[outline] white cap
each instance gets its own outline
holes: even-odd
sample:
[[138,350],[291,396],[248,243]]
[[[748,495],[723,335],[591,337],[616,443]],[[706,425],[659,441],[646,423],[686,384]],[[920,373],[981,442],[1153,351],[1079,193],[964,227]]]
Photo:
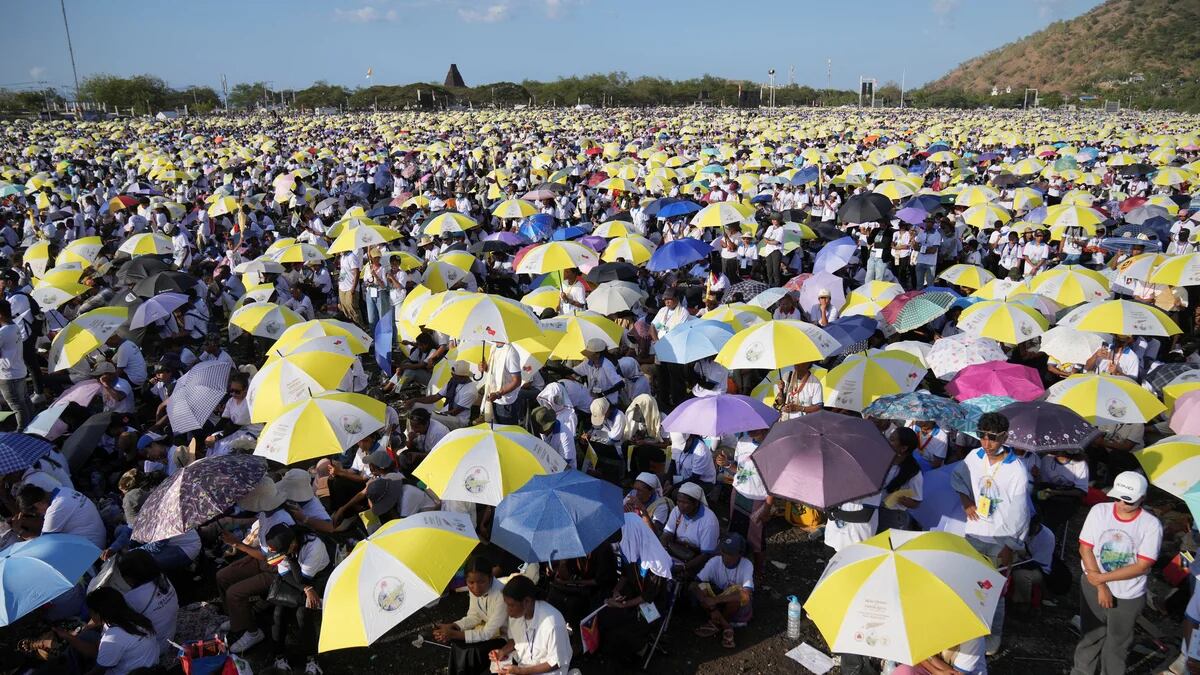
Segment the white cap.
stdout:
[[1148,487],[1148,482],[1143,474],[1133,471],[1126,471],[1117,475],[1111,489],[1107,492],[1108,496],[1118,499],[1127,503],[1138,503],[1145,497]]
[[610,408],[610,402],[605,398],[601,397],[593,400],[590,405],[591,419],[592,425],[596,427],[603,425]]

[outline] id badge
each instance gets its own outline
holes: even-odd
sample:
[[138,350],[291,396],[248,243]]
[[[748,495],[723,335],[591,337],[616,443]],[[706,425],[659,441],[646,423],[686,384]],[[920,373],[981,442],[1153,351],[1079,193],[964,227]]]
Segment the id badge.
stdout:
[[992,502],[991,498],[984,496],[979,496],[977,500],[976,509],[977,515],[983,518],[989,517],[992,509]]
[[639,612],[648,625],[652,623],[660,618],[660,613],[655,604],[648,602],[644,602],[639,605]]

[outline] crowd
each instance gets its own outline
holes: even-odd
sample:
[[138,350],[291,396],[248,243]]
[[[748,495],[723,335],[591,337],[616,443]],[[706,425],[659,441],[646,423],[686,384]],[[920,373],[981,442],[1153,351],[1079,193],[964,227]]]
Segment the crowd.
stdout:
[[[231,651],[287,671],[322,672],[331,590],[363,546],[422,513],[464,519],[481,543],[465,561],[445,562],[468,599],[464,618],[434,625],[427,638],[448,646],[450,673],[564,673],[598,654],[624,667],[645,667],[676,614],[696,616],[695,634],[732,650],[751,621],[774,529],[801,525],[839,561],[882,532],[939,530],[963,537],[1006,581],[990,593],[989,631],[906,665],[872,650],[841,649],[820,625],[844,672],[985,673],[1011,619],[1079,593],[1073,673],[1122,673],[1155,576],[1180,589],[1155,607],[1180,619],[1182,647],[1170,673],[1200,667],[1190,630],[1200,625],[1200,598],[1190,574],[1166,575],[1162,554],[1194,539],[1192,525],[1160,517],[1199,479],[1164,448],[1160,464],[1139,460],[1157,440],[1200,454],[1200,342],[1198,338],[1200,125],[1190,116],[1133,113],[792,111],[764,116],[712,110],[588,111],[542,110],[145,120],[11,122],[0,137],[0,393],[7,411],[0,446],[0,565],[44,559],[67,583],[36,597],[3,576],[6,609],[0,639],[15,645],[17,670],[122,674],[166,668],[178,653],[177,612],[190,601],[211,600],[228,620],[220,632]],[[620,488],[622,517],[583,556],[529,560],[502,543],[502,497],[485,472],[456,476],[462,490],[434,483],[447,452],[478,434],[540,452],[536,474],[579,472]]]

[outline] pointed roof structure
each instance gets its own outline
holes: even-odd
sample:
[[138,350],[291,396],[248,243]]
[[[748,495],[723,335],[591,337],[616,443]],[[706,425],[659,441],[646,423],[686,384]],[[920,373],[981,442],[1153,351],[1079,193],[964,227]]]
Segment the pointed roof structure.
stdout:
[[451,63],[444,82],[444,86],[448,87],[465,88],[466,86],[461,74],[458,69],[456,64]]

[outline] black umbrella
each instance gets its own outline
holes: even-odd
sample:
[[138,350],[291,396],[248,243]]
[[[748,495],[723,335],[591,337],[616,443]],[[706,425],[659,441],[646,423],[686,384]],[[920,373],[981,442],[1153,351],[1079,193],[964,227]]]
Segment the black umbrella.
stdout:
[[845,223],[859,223],[876,222],[890,218],[892,210],[892,204],[886,196],[876,193],[864,193],[866,194],[855,195],[846,200],[838,213],[838,221]]
[[627,209],[614,214],[604,219],[603,222],[616,221],[618,220],[627,222],[631,222],[633,219],[631,214]]
[[133,258],[121,266],[116,273],[116,277],[119,282],[128,285],[133,285],[157,273],[173,269],[172,265],[157,257],[144,255]]
[[828,241],[834,241],[847,236],[846,233],[839,229],[834,225],[830,223],[820,223],[810,227],[821,239]]
[[535,190],[546,190],[557,193],[566,193],[570,188],[565,184],[554,182],[544,182],[536,186]]
[[513,250],[513,246],[498,240],[485,240],[485,241],[474,243],[467,249],[473,253],[501,252],[506,253]]
[[103,412],[92,415],[67,438],[62,447],[62,452],[68,461],[71,470],[75,471],[81,468],[87,463],[98,444],[100,439],[111,424],[116,412]]
[[592,268],[585,276],[587,281],[594,284],[598,284],[610,281],[625,281],[636,282],[638,275],[638,268],[628,263],[614,262],[612,263],[602,263]]
[[1145,175],[1154,172],[1156,168],[1144,163],[1135,163],[1123,166],[1118,171],[1121,175],[1130,176]]
[[769,288],[765,283],[753,280],[745,280],[732,285],[726,290],[725,297],[731,298],[739,294],[743,298],[742,302],[747,302],[756,296]]
[[133,287],[133,291],[136,295],[148,298],[166,292],[175,292],[191,295],[198,281],[192,276],[182,272],[169,270],[157,273],[140,281]]
[[1024,182],[1021,178],[1010,173],[1001,173],[990,181],[994,186],[1002,188],[1014,186],[1022,184]]
[[1008,444],[1015,448],[1033,452],[1080,451],[1101,435],[1101,431],[1072,410],[1062,405],[1045,401],[1015,402],[998,410],[1009,422]]

